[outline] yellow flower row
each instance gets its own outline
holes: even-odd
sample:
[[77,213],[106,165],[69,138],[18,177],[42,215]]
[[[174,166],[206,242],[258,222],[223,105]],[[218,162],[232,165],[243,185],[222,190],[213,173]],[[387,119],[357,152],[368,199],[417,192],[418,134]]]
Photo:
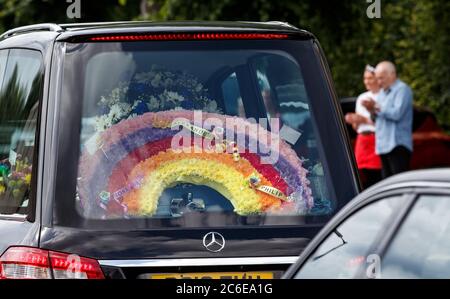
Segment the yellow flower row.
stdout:
[[189,183],[208,186],[214,189],[230,200],[238,214],[245,215],[259,213],[269,208],[278,208],[281,204],[281,200],[250,188],[246,177],[252,172],[261,177],[264,184],[271,184],[255,170],[248,161],[242,159],[238,162],[233,161],[232,155],[216,154],[209,154],[205,155],[192,153],[188,154],[184,153],[178,154],[168,150],[146,160],[137,165],[130,175],[130,179],[136,176],[144,176],[142,187],[127,194],[124,198],[124,202],[128,206],[130,214],[145,215],[152,215],[156,210],[160,196],[165,189],[180,183]]

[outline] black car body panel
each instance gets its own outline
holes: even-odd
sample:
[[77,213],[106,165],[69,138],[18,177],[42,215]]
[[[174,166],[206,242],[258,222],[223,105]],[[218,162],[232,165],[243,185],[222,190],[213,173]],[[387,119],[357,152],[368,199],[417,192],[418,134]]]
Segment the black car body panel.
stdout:
[[[377,244],[373,252],[382,256],[405,217],[414,205],[418,194],[437,194],[448,195],[450,188],[450,168],[417,170],[395,175],[370,187],[357,196],[333,217],[311,241],[293,265],[283,274],[282,278],[287,279],[295,278],[298,272],[315,251],[329,235],[333,233],[342,222],[357,211],[375,201],[393,196],[401,196],[406,199],[404,205],[397,208],[397,212],[394,216],[394,223],[383,235],[380,240],[376,239],[375,244]],[[367,278],[364,273],[357,273],[356,278]]]
[[[332,136],[321,140],[328,165],[328,171],[333,183],[333,192],[340,198],[349,200],[357,194],[360,188],[357,173],[342,118],[342,113],[331,80],[331,76],[317,40],[308,32],[281,23],[205,23],[201,22],[171,23],[145,23],[136,23],[61,25],[58,31],[41,31],[13,34],[0,41],[0,49],[13,48],[29,48],[39,50],[44,58],[45,76],[40,118],[37,178],[34,203],[36,207],[34,219],[22,217],[13,220],[7,215],[0,215],[0,254],[10,246],[23,245],[76,254],[100,260],[202,259],[207,258],[293,257],[298,255],[324,225],[244,227],[184,228],[149,229],[138,224],[133,228],[123,227],[119,221],[106,229],[96,228],[94,221],[86,228],[76,228],[69,225],[77,220],[63,214],[66,206],[59,206],[55,212],[55,202],[64,197],[72,197],[75,192],[75,185],[67,182],[76,180],[76,163],[67,163],[78,159],[78,151],[73,149],[73,144],[78,144],[80,104],[74,101],[61,102],[60,98],[67,95],[61,94],[62,64],[64,57],[64,42],[82,42],[86,37],[105,34],[195,32],[271,32],[288,34],[294,39],[309,40],[314,51],[308,66],[319,80],[310,83],[322,103],[315,103],[312,109],[319,127],[319,136]],[[223,251],[215,253],[205,250],[202,239],[210,231],[219,232],[225,237],[227,245]],[[250,265],[248,269],[271,269],[283,271],[289,264],[283,263],[264,266]],[[167,268],[185,272],[195,266],[195,262],[191,266]],[[115,277],[117,268],[105,266],[111,277]],[[337,210],[346,204],[346,200],[339,200]],[[132,276],[142,272],[136,271]]]
[[[9,246],[14,245],[39,246],[40,231],[41,225],[41,205],[42,203],[40,193],[42,190],[42,175],[35,175],[36,183],[32,192],[34,209],[31,209],[30,213],[26,216],[8,215],[0,215],[0,251],[4,252]],[[50,81],[50,66],[52,59],[52,51],[54,40],[58,34],[54,32],[36,32],[30,35],[18,35],[1,41],[1,49],[11,49],[15,48],[35,50],[41,53],[44,63],[44,86],[48,86]],[[46,108],[47,100],[42,100],[40,114],[41,126],[36,132],[40,135],[38,140],[45,140],[45,126]],[[44,142],[39,142],[39,159],[38,167],[34,170],[37,173],[42,173],[43,167],[43,154]],[[43,88],[42,99],[48,99],[48,88]]]
[[[202,242],[203,236],[213,229],[171,230],[114,231],[88,231],[59,227],[42,229],[41,248],[59,251],[65,251],[102,260],[119,259],[154,258],[158,259],[163,258],[201,258],[256,257],[279,256],[293,256],[303,249],[309,241],[317,232],[318,227],[302,228],[299,234],[296,227],[289,228],[275,229],[266,228],[257,230],[247,229],[214,229],[223,235],[226,240],[226,245],[225,249],[217,253],[206,251]],[[260,244],[263,238],[264,246]]]

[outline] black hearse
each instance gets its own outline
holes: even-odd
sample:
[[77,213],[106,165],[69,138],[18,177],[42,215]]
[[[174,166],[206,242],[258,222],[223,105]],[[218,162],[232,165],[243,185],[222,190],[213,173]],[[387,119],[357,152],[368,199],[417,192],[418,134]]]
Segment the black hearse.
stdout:
[[115,23],[67,24],[38,24],[5,31],[0,41],[0,278],[279,278],[325,223],[359,192],[359,183],[341,112],[328,67],[317,40],[311,33],[280,22],[255,23],[245,22],[178,22],[172,23],[121,22]]

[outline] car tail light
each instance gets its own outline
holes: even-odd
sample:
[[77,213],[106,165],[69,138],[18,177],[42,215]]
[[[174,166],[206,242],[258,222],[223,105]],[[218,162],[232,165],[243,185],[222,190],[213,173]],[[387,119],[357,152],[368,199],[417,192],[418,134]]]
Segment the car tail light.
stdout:
[[0,279],[47,279],[51,278],[51,270],[49,266],[49,262],[48,251],[46,251],[34,248],[18,247],[10,247],[0,258]]
[[175,33],[173,34],[146,34],[124,35],[106,35],[90,37],[87,39],[90,41],[146,41],[150,40],[157,41],[180,40],[211,40],[250,39],[286,39],[290,36],[286,34],[274,33]]
[[81,257],[76,255],[50,251],[29,247],[10,247],[0,258],[0,279],[49,279],[53,278],[58,279],[66,278],[79,279],[104,279],[104,275],[97,260]]
[[78,255],[69,255],[64,253],[54,252],[50,251],[49,255],[50,257],[51,267],[53,271],[54,277],[55,279],[64,278],[69,278],[92,279],[104,279],[104,277],[99,265],[99,264],[96,260],[77,256]]

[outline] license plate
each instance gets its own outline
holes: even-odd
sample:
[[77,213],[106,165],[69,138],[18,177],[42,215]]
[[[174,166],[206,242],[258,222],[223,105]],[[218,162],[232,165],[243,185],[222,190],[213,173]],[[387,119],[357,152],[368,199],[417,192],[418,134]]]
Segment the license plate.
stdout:
[[148,279],[274,279],[274,272],[202,272],[200,273],[162,273],[148,274],[146,275]]

